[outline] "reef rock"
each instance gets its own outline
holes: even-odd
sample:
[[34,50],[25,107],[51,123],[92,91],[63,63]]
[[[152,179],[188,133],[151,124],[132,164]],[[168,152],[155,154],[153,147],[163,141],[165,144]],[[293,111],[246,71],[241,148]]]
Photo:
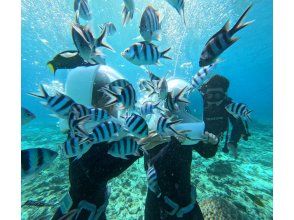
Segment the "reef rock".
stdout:
[[218,161],[212,164],[207,168],[207,172],[210,174],[219,176],[224,177],[232,174],[233,172],[231,164],[223,161]]
[[238,209],[235,205],[223,198],[219,197],[214,197],[207,199],[199,203],[199,205],[203,214],[205,220],[248,220],[248,218],[245,213],[244,213]]

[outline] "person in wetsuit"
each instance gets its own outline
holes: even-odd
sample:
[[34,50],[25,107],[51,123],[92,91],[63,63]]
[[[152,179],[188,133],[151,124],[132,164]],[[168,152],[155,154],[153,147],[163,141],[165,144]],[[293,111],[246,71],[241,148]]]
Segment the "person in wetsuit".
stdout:
[[[176,138],[172,136],[169,142],[158,145],[152,149],[148,150],[148,154],[145,158],[145,170],[147,170],[148,182],[148,188],[145,206],[145,220],[161,220],[159,219],[170,220],[178,219],[185,220],[202,220],[203,216],[199,206],[196,200],[196,192],[191,183],[191,172],[192,152],[195,151],[201,156],[205,158],[213,157],[216,153],[218,146],[218,138],[210,133],[206,132],[203,136],[204,140],[192,145],[185,145]],[[185,110],[187,106],[181,106],[179,112],[176,113],[179,118],[183,119],[183,122],[192,122],[198,120]],[[174,83],[174,85],[179,85],[179,83]],[[176,89],[183,89],[181,88],[171,88]]]
[[[74,214],[75,219],[84,220],[106,220],[105,210],[108,203],[109,191],[107,187],[108,181],[118,176],[133,164],[136,160],[142,156],[128,156],[127,160],[114,157],[107,153],[110,146],[107,142],[92,145],[89,151],[84,154],[80,159],[70,158],[69,161],[69,178],[70,186],[69,191],[62,200],[60,205],[52,219],[68,218]],[[95,108],[103,107],[107,100],[99,90],[102,87],[111,82],[110,79],[115,80],[116,78],[108,72],[109,68],[105,71],[103,66],[98,68],[93,85],[92,101],[91,103]],[[117,117],[117,112],[116,107],[110,107],[106,109],[112,116]],[[86,74],[84,71],[80,74]],[[82,81],[76,80],[80,83]]]
[[[230,83],[228,79],[220,75],[214,75],[205,83],[201,86],[200,91],[203,96],[204,110],[203,119],[205,123],[205,130],[214,134],[221,139],[226,131],[225,145],[222,150],[226,153],[231,149],[235,158],[237,158],[237,148],[239,140],[243,137],[243,139],[247,141],[250,134],[248,128],[248,124],[240,118],[237,119],[226,111],[225,107],[232,103],[232,98],[228,97],[227,93]],[[231,133],[229,128],[229,127],[231,127]]]

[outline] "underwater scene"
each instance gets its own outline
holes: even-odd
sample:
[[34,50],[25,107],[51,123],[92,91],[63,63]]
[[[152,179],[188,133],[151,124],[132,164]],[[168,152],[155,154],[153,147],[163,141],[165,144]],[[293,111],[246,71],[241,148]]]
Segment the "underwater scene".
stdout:
[[21,72],[21,219],[106,219],[113,220],[208,219],[213,220],[273,219],[273,14],[272,1],[258,0],[111,0],[21,0],[21,7]]

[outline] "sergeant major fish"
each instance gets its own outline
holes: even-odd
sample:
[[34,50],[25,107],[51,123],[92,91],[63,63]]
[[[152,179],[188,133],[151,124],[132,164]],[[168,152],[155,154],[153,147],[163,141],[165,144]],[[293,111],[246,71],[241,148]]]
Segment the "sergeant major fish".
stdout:
[[157,109],[161,111],[163,111],[159,106],[160,102],[155,103],[155,104],[149,101],[145,102],[144,102],[140,108],[140,111],[141,115],[145,116],[150,114],[154,114],[154,110]]
[[251,120],[250,115],[250,114],[252,111],[253,110],[249,110],[245,104],[239,103],[232,103],[228,105],[225,108],[226,110],[236,118],[243,118]]
[[140,138],[144,138],[144,137],[148,136],[148,126],[144,118],[137,114],[133,113],[130,116],[125,118],[126,120],[126,127],[129,133],[130,133],[136,137]]
[[207,42],[201,54],[199,65],[201,67],[209,65],[215,62],[219,55],[223,53],[226,49],[236,42],[239,38],[232,38],[235,33],[254,22],[252,21],[244,23],[241,23],[244,18],[251,8],[252,6],[251,4],[245,11],[230,31],[229,28],[229,19],[225,24],[222,29],[212,36]]
[[140,151],[140,147],[134,138],[128,136],[123,138],[118,141],[112,142],[110,143],[110,147],[107,153],[115,157],[117,157],[123,159],[129,159],[126,157],[131,155],[135,156],[139,156],[141,155],[139,151]]
[[48,167],[58,155],[57,152],[44,148],[30,148],[32,149],[21,150],[21,174],[22,178],[27,178],[40,171]]
[[123,26],[124,26],[132,19],[134,14],[135,6],[134,0],[122,0],[124,1],[124,5],[122,13],[123,15]]
[[166,135],[169,130],[170,130],[176,134],[179,135],[181,134],[173,128],[172,125],[179,123],[183,120],[182,119],[172,120],[171,119],[164,116],[160,116],[158,119],[157,123],[157,127],[156,129],[157,133],[162,135]]
[[184,0],[166,0],[170,5],[176,9],[179,14],[183,19],[185,25],[186,25],[184,11]]
[[28,123],[34,119],[37,117],[31,112],[27,109],[23,107],[21,107],[21,125],[24,125]]
[[144,40],[150,42],[153,40],[155,40],[160,41],[161,23],[161,21],[159,21],[160,17],[160,15],[158,11],[154,9],[151,5],[148,5],[142,15],[139,28],[140,28],[140,33]]
[[83,140],[82,137],[69,135],[66,141],[61,145],[61,149],[62,153],[66,158],[70,158],[75,157],[76,159],[80,159],[91,147],[92,145],[93,144],[88,141],[86,141],[82,143],[80,142]]
[[79,16],[85,20],[91,20],[92,16],[89,8],[88,1],[89,0],[75,0],[74,3],[74,11],[77,12],[78,12]]
[[122,105],[122,109],[133,109],[137,101],[136,98],[136,94],[135,90],[131,84],[128,85],[124,87],[125,88],[120,89],[120,93],[117,93],[110,90],[110,89],[104,88],[100,89],[111,99],[105,104],[105,107],[108,107],[115,104],[120,104]]
[[47,107],[56,114],[52,115],[55,116],[62,118],[67,118],[72,105],[75,103],[70,97],[63,94],[57,91],[56,90],[56,95],[52,96],[49,96],[41,83],[39,87],[41,94],[29,93],[28,94],[33,96],[36,97],[43,99],[44,101],[40,102]]
[[204,81],[207,77],[212,68],[216,65],[216,63],[212,63],[212,64],[203,67],[193,76],[191,86],[192,84],[192,88],[194,89],[200,86]]
[[158,65],[160,64],[159,59],[162,58],[169,59],[173,59],[165,55],[172,48],[169,48],[161,52],[158,51],[158,47],[156,45],[143,41],[145,42],[139,42],[134,44],[121,53],[122,56],[130,62],[134,64],[139,66],[144,65]]

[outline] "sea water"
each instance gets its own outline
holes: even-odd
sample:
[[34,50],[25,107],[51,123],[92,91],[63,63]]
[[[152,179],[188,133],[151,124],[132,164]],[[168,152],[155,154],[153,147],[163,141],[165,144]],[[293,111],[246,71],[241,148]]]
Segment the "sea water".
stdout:
[[[107,42],[114,48],[115,52],[104,50],[107,64],[117,70],[137,88],[137,80],[148,77],[143,69],[130,63],[120,56],[120,52],[131,45],[139,34],[139,24],[142,13],[147,5],[151,4],[165,16],[162,25],[162,41],[157,43],[161,51],[172,46],[169,54],[174,60],[161,60],[162,66],[153,66],[149,69],[161,77],[169,71],[173,76],[190,81],[192,77],[199,69],[198,63],[200,55],[206,41],[224,25],[227,20],[231,19],[231,27],[252,1],[253,7],[246,17],[245,21],[256,20],[253,24],[236,34],[241,39],[221,55],[223,62],[217,65],[213,72],[227,77],[230,81],[229,95],[234,101],[245,103],[253,111],[251,115],[253,120],[250,124],[250,131],[252,135],[247,142],[240,140],[238,150],[239,156],[237,160],[230,155],[223,154],[221,150],[222,142],[215,157],[208,160],[201,158],[197,153],[193,153],[192,172],[192,184],[197,185],[197,200],[204,212],[210,209],[215,209],[213,199],[221,197],[232,203],[233,207],[222,207],[232,213],[237,210],[245,213],[249,219],[272,219],[272,105],[272,89],[273,85],[272,70],[272,1],[258,0],[253,1],[221,0],[185,0],[185,6],[186,28],[175,10],[163,0],[141,0],[135,1],[136,8],[134,16],[130,23],[123,27],[121,14],[123,1],[115,0],[88,0],[94,18],[90,21],[96,37],[99,33],[98,25],[112,21],[118,30],[113,36],[107,38]],[[58,146],[66,139],[66,135],[61,133],[58,126],[58,119],[48,116],[51,112],[39,103],[39,100],[27,95],[28,92],[36,92],[40,83],[44,84],[46,89],[53,92],[55,89],[63,92],[68,70],[57,70],[55,77],[45,64],[61,51],[75,49],[71,36],[71,24],[74,18],[73,1],[22,0],[22,84],[21,91],[22,105],[34,113],[37,118],[29,124],[22,126],[22,137],[21,148],[44,147],[58,151]],[[22,219],[50,219],[58,207],[60,201],[68,189],[68,161],[58,156],[52,165],[37,175],[32,180],[22,182],[22,203],[28,200],[44,201],[56,204],[51,207],[35,207],[23,206],[22,211]],[[144,202],[146,194],[146,177],[143,167],[143,158],[136,162],[125,172],[110,182],[112,192],[107,210],[108,219],[139,219],[144,215]],[[259,206],[250,199],[246,192],[252,193],[264,203],[264,207]],[[202,106],[192,106],[194,112],[201,112]]]

